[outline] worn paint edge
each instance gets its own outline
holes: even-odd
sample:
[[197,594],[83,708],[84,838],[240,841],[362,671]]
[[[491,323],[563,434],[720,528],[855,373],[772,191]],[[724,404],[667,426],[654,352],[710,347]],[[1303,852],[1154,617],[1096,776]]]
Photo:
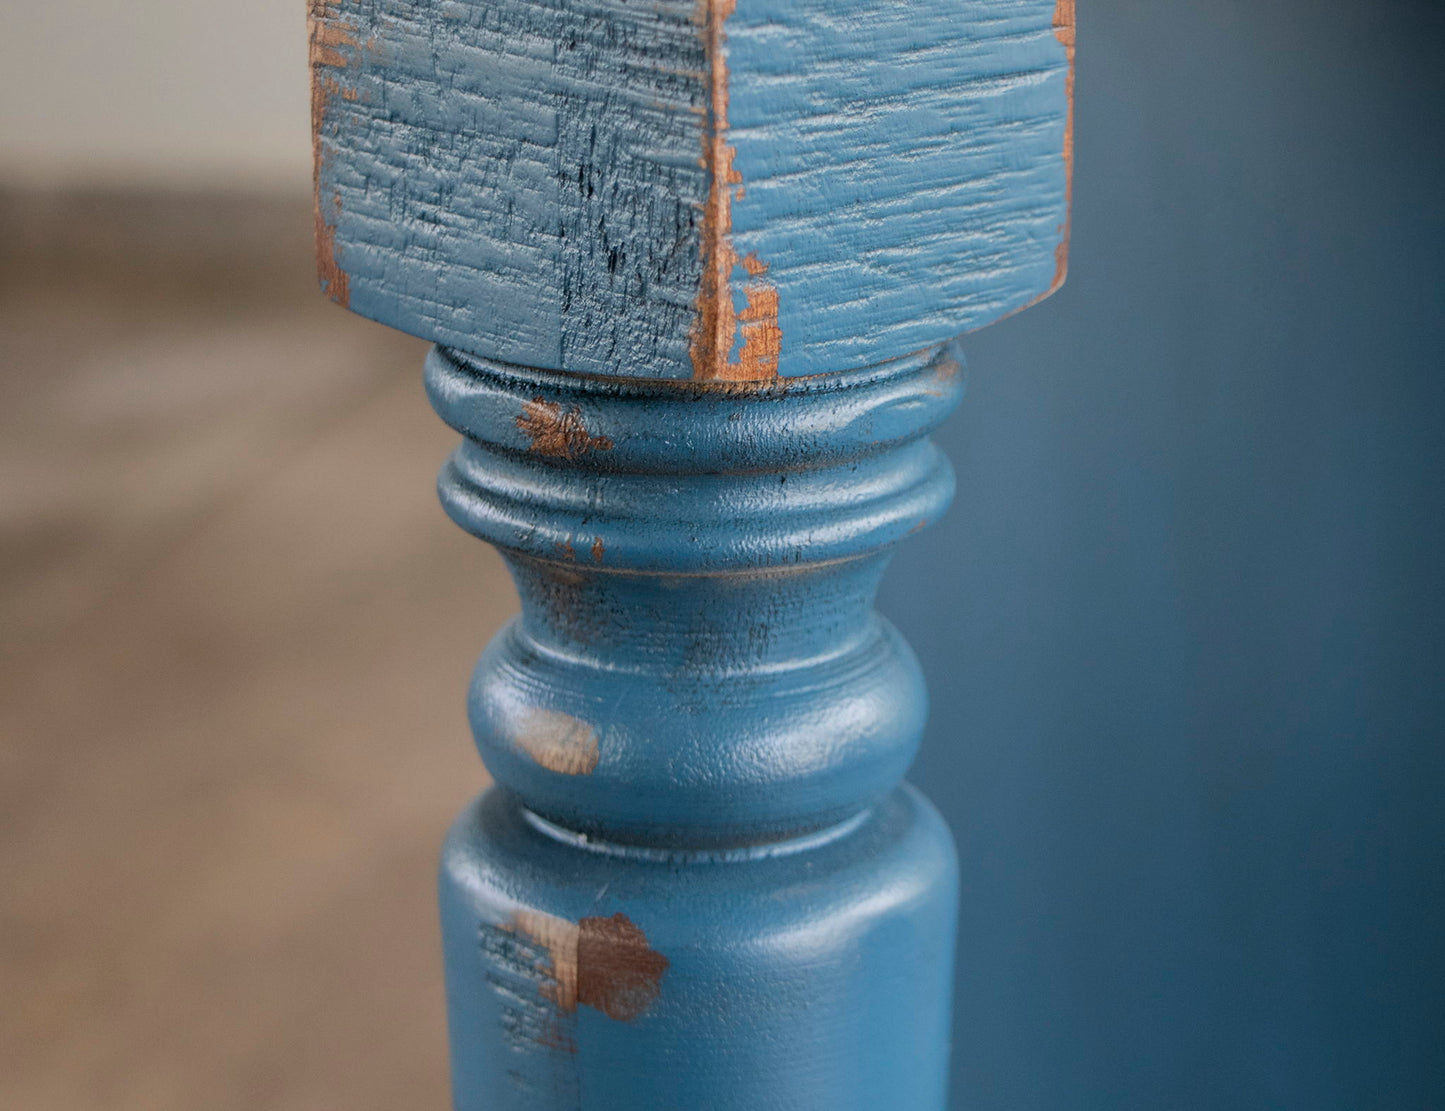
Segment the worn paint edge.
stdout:
[[1066,60],[1065,95],[1066,101],[1065,127],[1061,155],[1064,165],[1064,183],[1065,203],[1064,220],[1056,229],[1060,239],[1055,248],[1055,272],[1048,288],[1017,308],[992,321],[971,330],[976,331],[1036,306],[1059,290],[1067,279],[1071,247],[1074,163],[1076,32],[1076,0],[1056,0],[1052,26],[1054,37],[1065,48]]
[[1054,35],[1065,48],[1067,61],[1066,90],[1067,109],[1062,156],[1065,168],[1065,221],[1059,228],[1060,240],[1055,253],[1056,266],[1055,275],[1049,293],[1057,291],[1065,282],[1068,271],[1072,226],[1073,181],[1074,175],[1076,48],[1076,12],[1077,0],[1057,0],[1053,21]]
[[544,397],[538,396],[523,405],[523,411],[515,420],[515,425],[529,440],[528,450],[533,454],[572,461],[595,451],[611,451],[615,445],[609,437],[590,434],[584,423],[581,409],[575,405],[565,411],[560,403],[546,401]]
[[502,927],[524,936],[548,952],[550,968],[546,971],[551,982],[543,986],[543,995],[566,1014],[574,1014],[580,1005],[587,1005],[616,1021],[631,1022],[646,1012],[660,995],[662,978],[670,966],[669,958],[653,949],[643,931],[624,914],[583,918],[577,923],[538,910],[518,909],[508,926]]
[[311,71],[311,117],[313,148],[313,197],[317,275],[322,291],[334,301],[345,307],[350,303],[349,276],[339,263],[336,244],[336,225],[341,205],[339,193],[330,199],[332,213],[328,219],[327,200],[323,197],[325,148],[323,134],[329,109],[338,97],[355,96],[343,88],[335,73],[348,67],[347,48],[358,48],[360,44],[346,23],[340,20],[339,0],[308,0],[309,59]]
[[534,707],[523,715],[512,730],[514,743],[540,766],[556,773],[567,775],[590,775],[600,761],[600,746],[597,731],[588,723],[563,712]]
[[[689,350],[695,379],[706,381],[757,382],[777,379],[781,347],[777,286],[764,278],[768,266],[753,253],[740,260],[732,241],[732,203],[743,196],[743,179],[733,163],[737,152],[728,142],[729,73],[727,68],[725,23],[736,9],[736,0],[700,0],[697,16],[705,47],[708,69],[708,105],[702,133],[702,165],[709,177],[709,194],[703,209],[701,240],[703,268]],[[747,273],[742,288],[746,306],[739,313],[734,302],[733,274],[740,267]]]

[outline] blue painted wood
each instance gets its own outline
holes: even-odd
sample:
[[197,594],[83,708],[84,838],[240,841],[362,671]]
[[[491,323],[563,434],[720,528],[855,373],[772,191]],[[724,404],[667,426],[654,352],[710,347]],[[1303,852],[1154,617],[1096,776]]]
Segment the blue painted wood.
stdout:
[[[439,413],[468,437],[441,474],[442,501],[458,524],[504,551],[522,597],[525,617],[487,650],[470,699],[473,724],[488,769],[535,811],[568,828],[628,843],[695,847],[750,844],[812,831],[848,818],[894,788],[911,762],[924,721],[923,687],[913,655],[870,607],[891,547],[941,514],[953,491],[952,470],[924,435],[955,406],[963,386],[956,352],[899,361],[868,377],[829,376],[775,391],[694,394],[667,384],[645,385],[520,371],[438,349],[428,361],[428,384]],[[565,422],[573,444],[552,436]]]
[[497,785],[458,820],[442,858],[441,889],[456,1105],[462,1111],[941,1109],[945,1094],[956,873],[951,837],[926,800],[903,783],[927,716],[919,663],[871,603],[895,546],[942,514],[954,490],[951,468],[927,437],[962,397],[962,358],[951,338],[1046,295],[1062,279],[1067,249],[1073,0],[496,0],[312,0],[319,248],[323,285],[355,310],[438,341],[425,373],[434,407],[464,438],[439,480],[442,502],[458,524],[503,551],[522,599],[522,614],[482,655],[468,704],[477,745]]
[[931,806],[901,783],[924,727],[926,700],[916,659],[871,603],[896,543],[943,512],[954,488],[951,467],[925,436],[956,404],[964,388],[956,351],[899,361],[866,376],[834,376],[740,393],[522,371],[439,348],[428,360],[427,381],[439,412],[468,437],[441,474],[441,499],[457,523],[503,550],[521,595],[524,612],[482,655],[469,700],[474,736],[498,787],[456,824],[442,863],[442,900],[457,1108],[543,1111],[565,1108],[940,1109],[944,1098],[956,888],[953,842]]
[[332,296],[369,317],[466,351],[521,365],[599,374],[670,378],[769,379],[866,367],[939,343],[1027,305],[1062,281],[1067,241],[1073,0],[508,0],[312,0],[318,215],[325,284]]
[[463,814],[448,843],[443,862],[442,910],[451,1008],[451,1044],[457,1111],[559,1111],[636,1108],[711,1111],[872,1110],[939,1111],[944,1105],[957,868],[947,827],[919,793],[904,787],[834,839],[786,846],[792,852],[662,857],[575,848],[535,827],[510,797],[494,792]]

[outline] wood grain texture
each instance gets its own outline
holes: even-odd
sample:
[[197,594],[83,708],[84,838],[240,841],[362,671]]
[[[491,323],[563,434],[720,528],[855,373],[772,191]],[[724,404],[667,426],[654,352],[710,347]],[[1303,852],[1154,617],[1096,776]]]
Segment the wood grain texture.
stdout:
[[834,0],[742,1],[728,25],[730,135],[744,191],[732,211],[735,250],[764,259],[778,291],[785,374],[809,374],[856,367],[931,346],[1018,310],[1050,290],[1056,277],[1055,254],[1066,219],[1067,168],[1063,157],[1068,59],[1053,30],[1054,4],[1012,0],[921,0],[840,5]]
[[337,0],[331,14],[361,46],[347,49],[345,67],[328,66],[320,80],[336,83],[322,117],[318,178],[340,264],[349,278],[352,309],[416,334],[525,365],[659,375],[690,373],[689,338],[702,274],[697,229],[708,181],[700,160],[706,58],[692,0],[568,2],[519,0],[498,4],[428,0]]
[[318,230],[323,285],[357,312],[482,357],[543,369],[638,377],[758,380],[869,367],[985,325],[1044,296],[1061,281],[1067,233],[1072,4],[1063,0],[681,0],[316,0],[313,4]]

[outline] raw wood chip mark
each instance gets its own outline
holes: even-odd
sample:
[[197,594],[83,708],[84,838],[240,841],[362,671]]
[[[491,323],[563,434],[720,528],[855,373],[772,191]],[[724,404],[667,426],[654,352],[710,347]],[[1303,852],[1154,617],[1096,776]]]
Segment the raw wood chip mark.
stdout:
[[595,729],[588,723],[565,713],[543,709],[532,709],[525,714],[517,726],[514,738],[516,744],[544,768],[564,775],[587,775],[594,771],[600,760],[599,740]]
[[[703,211],[702,241],[703,271],[691,343],[694,377],[701,380],[732,381],[762,381],[777,377],[781,342],[776,285],[762,278],[768,267],[753,254],[740,260],[732,241],[732,202],[742,197],[742,177],[734,167],[735,149],[727,144],[729,79],[726,61],[724,23],[735,11],[736,0],[699,0],[698,20],[701,25],[710,73],[708,118],[703,130],[703,164],[710,178],[709,195]],[[734,272],[741,267],[747,274],[742,290],[747,302],[740,314],[736,308],[733,291]],[[738,348],[736,361],[732,358],[735,344]]]
[[1050,292],[1057,290],[1063,283],[1067,275],[1071,233],[1073,172],[1074,168],[1074,120],[1076,41],[1076,0],[1057,0],[1053,23],[1055,37],[1065,47],[1068,67],[1066,82],[1067,114],[1063,148],[1066,178],[1066,222],[1058,228],[1061,239],[1055,253],[1056,271]]
[[539,396],[524,405],[523,413],[515,419],[516,426],[530,441],[529,450],[539,455],[570,460],[578,458],[590,452],[611,450],[615,444],[609,437],[591,435],[584,425],[580,408],[574,406],[565,412],[561,404],[547,401]]
[[343,70],[350,64],[349,51],[361,47],[352,31],[340,18],[338,0],[310,0],[308,12],[310,65],[312,73],[311,99],[314,187],[314,214],[318,277],[323,290],[331,299],[344,306],[350,304],[349,276],[339,265],[335,245],[336,221],[341,205],[339,193],[331,199],[332,216],[328,219],[322,194],[323,132],[328,110],[337,97],[348,100],[356,99],[355,90],[345,89],[332,71]]

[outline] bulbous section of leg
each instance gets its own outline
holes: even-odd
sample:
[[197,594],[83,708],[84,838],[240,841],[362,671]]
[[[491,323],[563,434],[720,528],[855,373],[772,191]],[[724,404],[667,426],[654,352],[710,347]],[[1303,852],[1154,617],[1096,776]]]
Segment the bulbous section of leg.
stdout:
[[486,652],[474,678],[469,711],[478,746],[495,780],[550,820],[585,835],[658,848],[727,848],[790,838],[843,821],[887,795],[901,782],[922,734],[927,705],[920,669],[910,650],[871,607],[876,588],[895,545],[942,513],[953,492],[953,470],[926,434],[954,407],[963,388],[954,351],[926,352],[862,373],[736,392],[577,378],[504,367],[440,348],[428,359],[427,382],[439,412],[466,436],[439,478],[443,504],[460,525],[501,547],[519,589],[523,615]]
[[681,852],[588,842],[530,815],[512,794],[495,788],[462,814],[449,839],[441,867],[441,896],[457,1111],[828,1111],[939,1111],[944,1106],[946,1066],[956,894],[956,861],[948,828],[922,796],[905,786],[847,823],[799,839],[751,849]]
[[916,752],[926,718],[926,695],[919,665],[904,640],[868,605],[887,556],[876,554],[820,566],[708,575],[619,574],[508,556],[523,597],[523,616],[486,650],[471,686],[470,715],[479,750],[496,781],[522,796],[530,809],[576,832],[632,844],[691,848],[739,846],[786,838],[840,822],[885,796],[901,782]]

